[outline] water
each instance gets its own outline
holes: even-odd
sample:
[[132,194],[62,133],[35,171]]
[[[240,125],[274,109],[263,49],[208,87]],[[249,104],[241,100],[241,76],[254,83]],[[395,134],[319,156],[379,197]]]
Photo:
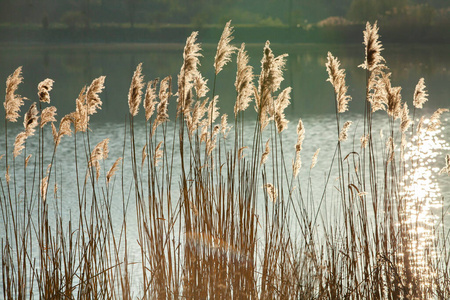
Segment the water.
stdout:
[[[75,100],[83,86],[89,84],[96,77],[106,75],[105,89],[100,96],[103,102],[102,110],[91,118],[91,147],[105,138],[109,138],[110,153],[101,170],[103,176],[117,158],[129,153],[129,147],[123,148],[125,117],[128,113],[127,96],[131,77],[138,63],[142,62],[145,81],[170,75],[174,78],[173,90],[176,86],[176,77],[182,62],[182,45],[86,45],[7,47],[0,49],[0,76],[3,80],[19,66],[23,66],[24,82],[17,92],[33,101],[37,101],[36,88],[38,83],[47,77],[55,80],[54,87],[50,94],[52,104],[57,107],[59,118],[74,110]],[[299,175],[303,192],[310,188],[308,181],[312,182],[309,198],[314,200],[309,207],[311,213],[319,212],[318,217],[321,222],[333,223],[332,219],[340,207],[336,199],[337,173],[334,165],[325,197],[322,201],[326,180],[336,146],[337,138],[333,90],[327,79],[325,66],[327,50],[340,59],[342,67],[347,70],[347,82],[352,100],[349,105],[351,111],[342,115],[342,121],[353,120],[348,142],[343,143],[344,156],[355,148],[359,149],[359,138],[362,134],[365,91],[365,71],[357,67],[363,60],[363,45],[271,45],[276,56],[285,52],[289,55],[282,87],[293,86],[292,103],[286,112],[290,127],[283,133],[284,152],[288,167],[294,156],[294,145],[297,137],[295,132],[298,119],[302,118],[306,131],[302,154],[303,166]],[[430,97],[425,109],[416,113],[416,119],[423,113],[429,116],[437,107],[450,108],[450,67],[449,46],[421,46],[385,45],[384,56],[392,73],[393,86],[403,86],[402,97],[412,108],[412,98],[415,86],[420,78],[424,77]],[[444,211],[450,206],[450,176],[436,174],[445,164],[444,158],[446,153],[450,153],[450,118],[448,112],[442,116],[443,127],[435,138],[429,154],[421,158],[428,169],[423,172],[432,183],[434,200],[430,200],[426,213],[438,214],[442,208],[435,204],[444,196]],[[66,172],[70,174],[75,173],[73,139],[65,136],[58,150],[57,163],[54,168],[61,180],[60,210],[64,218],[73,217],[78,207],[77,191],[73,189],[73,177],[62,176]],[[220,112],[232,116],[235,98],[234,84],[236,67],[232,62],[217,77],[216,92],[219,96]],[[121,227],[123,199],[127,199],[130,182],[131,166],[126,163],[123,173],[126,191],[122,194],[119,183],[122,172],[117,173],[113,199],[111,206],[117,220],[117,232]],[[201,73],[209,79],[209,85],[212,90],[214,71],[212,65],[216,45],[204,45]],[[247,46],[251,63],[258,75],[263,45],[252,44]],[[142,108],[136,126],[136,147],[139,154],[145,143]],[[133,209],[134,201],[133,199],[128,214],[129,241],[137,240],[135,216]],[[376,113],[374,119],[374,132],[388,132],[387,118],[384,113]],[[254,116],[250,113],[244,129],[245,136],[252,137],[254,128]],[[130,244],[130,261],[140,261],[140,251],[136,244]],[[320,152],[317,165],[310,171],[311,156],[320,147]],[[170,116],[171,121],[175,118],[175,97],[171,97]],[[20,129],[16,126],[9,126],[8,137],[14,137]],[[179,174],[175,172],[173,196],[176,200]],[[27,145],[31,154],[36,146],[36,139],[31,138]],[[0,116],[0,135],[4,136],[4,116]],[[384,139],[378,141],[378,151],[383,152]],[[49,130],[46,137],[46,144],[51,146],[51,138]],[[422,217],[428,227],[431,216]],[[168,132],[173,132],[173,121],[168,124]],[[5,168],[4,159],[0,163],[3,177]],[[2,138],[0,154],[4,153],[4,142]],[[172,144],[168,134],[167,147]],[[48,190],[53,194],[53,185]],[[46,164],[51,160],[48,154]],[[80,178],[85,178],[82,170]],[[22,180],[18,173],[18,182]],[[84,155],[81,150],[80,159]]]

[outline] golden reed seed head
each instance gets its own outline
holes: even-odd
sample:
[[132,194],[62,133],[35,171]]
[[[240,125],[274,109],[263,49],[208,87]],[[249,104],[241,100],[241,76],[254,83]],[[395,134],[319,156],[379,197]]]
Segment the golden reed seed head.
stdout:
[[153,158],[154,166],[157,166],[160,160],[163,156],[163,150],[161,148],[163,144],[163,141],[160,141],[157,146],[156,145],[155,152]]
[[275,203],[278,197],[277,191],[273,184],[269,183],[267,184],[264,185],[264,186],[266,189],[268,195],[271,200],[271,201]]
[[418,83],[415,88],[414,96],[413,100],[413,104],[415,108],[423,108],[423,104],[427,101],[428,101],[428,95],[426,89],[424,78],[420,78],[419,82]]
[[339,141],[345,141],[348,137],[348,133],[347,133],[349,128],[352,123],[352,121],[346,121],[343,126],[339,134]]
[[141,168],[143,167],[145,160],[147,157],[147,144],[145,144],[142,150],[142,155]]
[[158,126],[167,121],[169,117],[168,112],[168,105],[169,97],[171,96],[171,92],[170,88],[172,79],[171,76],[167,76],[160,82],[160,86],[159,95],[160,101],[158,105],[157,106],[157,115],[153,123],[152,132],[152,136],[156,130]]
[[381,55],[381,51],[383,50],[381,42],[377,39],[379,39],[377,22],[375,22],[373,26],[368,22],[366,24],[366,29],[363,34],[364,34],[364,40],[363,44],[365,45],[365,62],[358,67],[366,69],[371,72],[376,69],[386,67],[382,64],[385,60]]
[[41,102],[50,103],[50,97],[49,93],[52,89],[52,88],[54,81],[51,79],[47,78],[39,83],[38,86],[38,95]]
[[119,157],[114,163],[108,172],[106,177],[108,185],[112,177],[115,173],[117,171],[119,162],[122,160],[122,157]]
[[269,156],[270,152],[269,141],[270,143],[270,137],[265,144],[265,148],[264,152],[261,157],[260,165],[261,165],[265,164]]
[[430,121],[428,125],[427,131],[433,131],[437,130],[440,126],[441,124],[440,117],[444,112],[448,112],[450,110],[448,109],[444,109],[440,108],[436,110],[430,118]]
[[41,117],[40,128],[43,128],[47,123],[52,122],[56,122],[56,117],[55,119],[57,107],[51,106],[43,109],[41,113]]
[[311,164],[310,169],[314,168],[317,162],[319,153],[320,152],[320,148],[318,148],[314,154],[312,158],[312,160]]
[[24,104],[23,100],[27,99],[15,93],[18,88],[19,84],[23,82],[22,71],[22,67],[18,67],[13,73],[13,74],[9,75],[6,81],[6,90],[4,106],[6,114],[6,119],[11,122],[17,122],[17,119],[21,116],[19,115],[20,107]]
[[130,114],[133,116],[137,115],[142,96],[142,88],[144,87],[142,71],[142,63],[139,63],[133,75],[128,95],[128,102]]
[[245,111],[248,107],[251,101],[251,96],[254,95],[253,74],[253,67],[248,65],[249,59],[246,51],[245,50],[245,43],[242,44],[237,56],[237,70],[235,84],[234,83],[237,93],[237,97],[234,109],[235,117],[241,111]]
[[156,87],[158,80],[159,79],[156,79],[149,82],[148,82],[144,100],[144,106],[146,122],[150,119],[154,112],[155,108],[157,102],[156,101],[157,96],[156,91]]
[[237,48],[229,44],[233,39],[232,35],[234,27],[230,26],[231,20],[226,23],[226,24],[218,44],[214,62],[215,74],[217,75],[223,68],[227,63],[231,61],[231,55],[236,52]]
[[338,113],[342,113],[348,110],[348,102],[351,101],[351,97],[347,95],[348,88],[345,84],[345,69],[339,69],[340,65],[339,60],[332,55],[330,51],[328,53],[326,66],[329,77],[327,80],[331,83],[334,88],[336,96],[337,105]]
[[97,112],[97,109],[101,109],[102,102],[97,94],[101,93],[104,88],[104,82],[106,77],[105,76],[101,76],[101,77],[94,79],[91,84],[87,89],[86,93],[86,97],[87,111],[89,115],[91,115]]

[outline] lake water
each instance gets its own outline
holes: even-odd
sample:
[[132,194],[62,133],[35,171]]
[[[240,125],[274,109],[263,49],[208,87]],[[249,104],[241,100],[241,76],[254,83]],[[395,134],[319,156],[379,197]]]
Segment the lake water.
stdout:
[[[33,101],[37,101],[37,83],[48,77],[55,81],[53,89],[50,93],[52,104],[57,107],[59,118],[74,110],[76,98],[84,85],[88,85],[95,78],[106,74],[105,89],[100,95],[103,102],[102,110],[91,118],[91,144],[94,145],[105,138],[110,138],[110,153],[105,168],[109,168],[116,158],[122,156],[125,117],[128,113],[127,95],[132,75],[138,63],[143,62],[143,72],[146,81],[171,75],[174,79],[173,90],[176,90],[176,77],[181,66],[183,45],[174,44],[162,45],[133,44],[129,45],[79,45],[29,46],[25,47],[7,46],[0,48],[0,80],[4,80],[19,66],[23,66],[24,82],[17,92]],[[328,50],[340,59],[342,68],[346,69],[349,92],[353,99],[349,105],[350,111],[342,115],[341,119],[354,121],[350,139],[354,139],[357,145],[362,132],[365,92],[365,70],[356,67],[364,61],[364,45],[271,45],[275,55],[289,53],[282,87],[293,86],[291,105],[286,112],[290,127],[283,134],[286,159],[289,163],[293,157],[297,122],[300,117],[304,122],[306,133],[302,154],[303,166],[300,176],[304,191],[308,189],[307,178],[313,182],[312,199],[318,202],[312,204],[312,211],[322,205],[322,217],[325,221],[339,205],[333,198],[336,193],[335,189],[337,172],[330,178],[328,202],[320,202],[326,177],[335,150],[337,137],[333,89],[327,80],[325,65]],[[425,109],[415,115],[417,119],[423,113],[429,117],[436,108],[450,108],[450,46],[396,45],[385,45],[383,54],[392,73],[392,86],[402,86],[402,96],[411,108],[415,85],[423,76],[430,96]],[[235,99],[234,83],[236,68],[234,60],[218,75],[216,89],[219,99],[220,112],[232,116]],[[445,154],[450,154],[450,113],[445,113],[442,118],[443,124],[442,131],[436,135],[430,156],[423,159],[434,173],[445,165]],[[207,77],[211,89],[214,74],[213,63],[216,45],[204,45],[200,71]],[[73,174],[74,166],[67,158],[74,156],[72,138],[64,138],[58,154],[59,168]],[[432,180],[444,200],[444,208],[450,204],[450,176],[435,174]],[[251,64],[255,69],[255,74],[259,73],[263,44],[252,44],[247,46]],[[69,207],[77,207],[76,191],[69,189],[74,179],[61,176]],[[376,113],[374,119],[374,132],[388,131],[387,119],[384,113]],[[137,149],[142,149],[145,139],[144,126],[136,126]],[[321,149],[316,167],[310,172],[310,160],[317,147]],[[111,204],[121,219],[122,197],[117,190],[117,201]],[[244,129],[246,137],[253,134],[254,122],[250,120]],[[175,118],[175,97],[171,97],[170,120]],[[0,116],[0,135],[4,137],[4,115]],[[353,146],[352,141],[344,145],[344,153],[350,152]],[[9,136],[15,136],[20,129],[9,127]],[[3,177],[5,166],[3,159],[0,163]],[[2,137],[0,154],[4,153],[4,142]],[[129,177],[130,170],[124,169],[125,178]],[[142,109],[138,118],[144,119]],[[136,255],[133,259],[139,260],[139,250]],[[137,239],[131,232],[130,240]],[[169,123],[169,133],[174,123]],[[49,132],[47,145],[51,144]],[[33,150],[33,140],[28,145]],[[62,214],[72,214],[70,209]],[[129,228],[133,228],[133,221],[130,221]]]

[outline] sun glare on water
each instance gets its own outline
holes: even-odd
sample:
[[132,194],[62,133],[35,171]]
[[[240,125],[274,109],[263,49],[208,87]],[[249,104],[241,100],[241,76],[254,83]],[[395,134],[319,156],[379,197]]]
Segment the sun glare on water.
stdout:
[[[438,209],[442,208],[442,199],[440,187],[437,180],[439,174],[440,168],[438,167],[443,151],[450,149],[449,144],[442,139],[442,133],[445,128],[441,127],[436,130],[429,131],[423,128],[408,145],[408,150],[405,154],[406,170],[404,177],[404,188],[401,194],[404,205],[404,212],[401,216],[401,225],[404,229],[403,243],[404,247],[402,253],[403,260],[399,263],[405,271],[405,276],[411,276],[415,282],[419,282],[425,289],[431,285],[432,271],[428,262],[436,257],[436,250],[434,244],[435,234],[434,230],[438,224],[439,218],[437,215]],[[429,120],[425,120],[424,125],[428,125]]]

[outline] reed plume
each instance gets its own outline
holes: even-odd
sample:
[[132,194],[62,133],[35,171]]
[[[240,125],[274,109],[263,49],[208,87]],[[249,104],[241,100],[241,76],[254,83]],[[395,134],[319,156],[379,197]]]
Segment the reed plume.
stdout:
[[150,81],[147,85],[147,87],[144,100],[144,106],[146,122],[150,119],[154,112],[155,108],[157,102],[156,101],[157,96],[156,91],[156,87],[158,80],[157,79]]
[[305,137],[305,131],[302,120],[300,119],[297,126],[297,141],[295,145],[295,158],[293,164],[293,174],[294,178],[297,177],[301,167],[301,159],[300,152],[302,149],[302,144]]
[[47,78],[38,84],[38,95],[41,102],[50,103],[50,97],[49,93],[52,89],[52,88],[54,81],[51,79]]
[[385,99],[387,107],[387,114],[395,119],[399,118],[401,115],[401,96],[400,91],[401,93],[401,87],[392,87],[391,84],[390,77],[391,73],[386,73],[382,78],[384,85],[386,98]]
[[368,22],[366,24],[366,29],[363,34],[364,34],[364,40],[363,44],[365,45],[365,62],[358,67],[366,69],[371,72],[376,69],[384,68],[383,62],[385,61],[381,55],[381,51],[383,50],[381,42],[378,40],[379,38],[377,22],[375,22],[373,26]]
[[275,203],[277,199],[278,196],[276,188],[270,183],[268,183],[263,186],[267,189],[266,190],[268,195],[271,201]]
[[106,180],[107,178],[107,181],[108,185],[111,179],[114,175],[118,168],[118,166],[120,162],[122,159],[122,157],[119,157],[114,163],[110,169],[107,173]]
[[11,122],[17,122],[17,119],[21,116],[19,115],[20,107],[24,104],[23,100],[27,99],[15,93],[18,88],[19,84],[23,82],[22,71],[22,67],[18,67],[12,74],[8,76],[6,83],[6,92],[4,106],[6,115],[6,119]]
[[139,63],[134,72],[130,86],[128,96],[128,102],[130,114],[133,116],[136,116],[138,112],[140,103],[141,103],[142,93],[142,88],[144,87],[142,71],[142,63]]
[[245,146],[238,149],[238,160],[241,160],[244,156],[244,150],[248,148],[249,147]]
[[327,80],[331,83],[334,88],[336,96],[337,105],[338,113],[342,113],[348,110],[348,102],[351,101],[351,97],[347,93],[348,88],[345,84],[345,69],[339,69],[340,65],[339,60],[332,55],[330,51],[328,53],[326,66],[329,77]]
[[290,104],[290,99],[291,87],[289,87],[285,89],[280,93],[275,101],[275,110],[274,117],[275,123],[277,127],[278,132],[280,133],[288,127],[288,120],[286,120],[284,112],[285,108]]
[[86,98],[87,112],[90,116],[91,115],[97,112],[97,109],[101,109],[102,102],[97,94],[101,93],[104,88],[104,82],[106,77],[105,76],[101,76],[101,77],[94,79],[91,84],[87,89],[86,94]]
[[163,156],[163,150],[161,148],[163,144],[163,141],[160,141],[157,146],[156,145],[155,152],[153,158],[154,165],[157,166],[160,160]]
[[194,88],[196,92],[197,98],[201,98],[205,97],[209,89],[207,85],[208,80],[202,77],[200,73],[199,73],[195,76],[194,81]]
[[428,123],[427,131],[434,131],[438,129],[441,125],[440,117],[444,112],[448,112],[449,110],[450,109],[445,109],[439,108],[434,112],[430,118],[429,125]]
[[142,158],[141,163],[141,168],[143,167],[145,160],[147,157],[147,144],[145,144],[142,150],[142,156],[141,154]]
[[234,83],[237,93],[237,97],[234,109],[235,117],[241,111],[245,111],[248,107],[251,101],[251,97],[254,93],[253,76],[253,67],[248,65],[249,59],[246,51],[245,50],[245,43],[242,44],[237,56],[237,70],[235,84]]
[[5,178],[7,184],[11,183],[10,182],[10,178],[9,167],[10,169],[9,164],[6,169]]
[[360,137],[361,148],[365,148],[367,147],[370,135],[370,133],[368,133]]
[[409,127],[411,124],[411,120],[409,116],[409,110],[407,104],[408,103],[404,103],[401,110],[400,115],[401,122],[400,127],[402,133],[406,132],[406,131]]
[[270,138],[269,138],[266,143],[265,145],[265,149],[261,157],[260,165],[261,165],[265,164],[269,156],[270,152],[269,141],[270,143]]
[[167,76],[162,80],[160,84],[159,97],[160,101],[157,107],[157,115],[155,120],[153,124],[152,133],[153,134],[158,126],[163,123],[167,121],[169,116],[168,113],[168,104],[169,98],[171,95],[170,89],[171,81],[171,76]]
[[445,159],[446,161],[446,165],[440,170],[439,174],[447,173],[450,177],[450,154],[447,154]]
[[180,72],[178,76],[178,90],[177,109],[177,113],[186,114],[186,103],[187,95],[190,91],[194,84],[194,79],[199,76],[198,65],[200,66],[199,57],[203,56],[199,52],[201,51],[201,47],[199,43],[196,43],[198,33],[199,32],[195,31],[187,38],[183,53],[183,63]]
[[36,103],[33,103],[25,115],[24,118],[23,127],[24,125],[24,131],[19,133],[16,137],[14,145],[14,149],[13,153],[14,157],[17,157],[25,147],[24,144],[27,138],[33,135],[35,131],[35,129],[38,125],[38,112],[36,108]]
[[48,181],[48,175],[43,178],[42,179],[40,183],[40,192],[41,198],[44,203],[46,202],[47,195]]
[[233,39],[232,35],[234,27],[230,26],[231,20],[226,23],[226,24],[218,44],[214,62],[215,74],[216,76],[220,72],[227,63],[231,61],[231,55],[238,49],[230,44]]
[[70,125],[72,123],[72,119],[71,115],[65,115],[61,120],[59,126],[59,130],[57,130],[53,122],[52,125],[52,132],[55,144],[56,148],[60,143],[62,137],[66,135],[71,136],[72,132]]
[[418,83],[415,88],[413,102],[413,104],[415,108],[422,108],[424,103],[428,100],[428,95],[426,89],[424,78],[420,78],[419,82]]
[[259,83],[256,100],[257,100],[256,107],[259,116],[261,128],[261,132],[266,127],[273,116],[269,114],[274,108],[272,93],[276,92],[280,87],[281,82],[284,80],[283,75],[283,71],[286,61],[287,54],[283,54],[279,56],[275,57],[270,47],[270,42],[266,41],[263,57],[261,61],[261,71],[259,79]]
[[223,114],[221,117],[221,123],[220,127],[221,129],[221,134],[222,134],[224,139],[226,138],[232,127],[228,125],[228,121],[227,120],[228,116],[227,114]]
[[86,101],[86,86],[84,86],[80,92],[79,95],[76,100],[76,110],[69,115],[72,122],[74,124],[74,128],[75,132],[84,132],[87,130],[89,121],[89,116]]
[[29,154],[25,160],[25,168],[27,168],[30,158],[31,160],[32,154]]
[[317,162],[319,153],[320,152],[320,148],[318,148],[313,155],[311,163],[310,169],[314,168]]
[[57,107],[51,106],[43,109],[41,113],[41,117],[40,128],[43,128],[47,123],[52,122],[56,122],[56,117],[55,119]]
[[107,138],[106,138],[95,146],[90,156],[89,163],[89,167],[95,167],[96,171],[96,180],[98,180],[100,173],[100,166],[99,161],[103,159],[103,160],[107,158],[109,153],[108,146],[109,139]]
[[345,141],[348,137],[348,133],[347,133],[349,128],[352,123],[352,121],[346,121],[343,126],[339,134],[339,140],[340,142]]

